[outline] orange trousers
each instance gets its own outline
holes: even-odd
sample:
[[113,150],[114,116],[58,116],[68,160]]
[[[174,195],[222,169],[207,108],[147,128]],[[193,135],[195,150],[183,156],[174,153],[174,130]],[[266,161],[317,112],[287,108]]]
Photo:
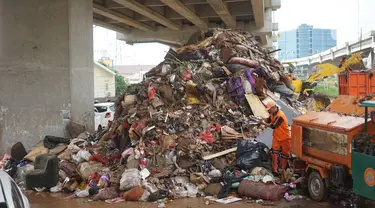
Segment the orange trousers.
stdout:
[[280,159],[280,164],[282,169],[285,170],[287,165],[288,159],[286,158],[289,158],[291,151],[290,139],[289,139],[282,141],[278,141],[278,140],[274,138],[272,142],[272,148],[274,152],[272,155],[272,167],[273,171],[277,173],[278,171],[278,156],[277,152],[280,152],[280,149],[282,155]]

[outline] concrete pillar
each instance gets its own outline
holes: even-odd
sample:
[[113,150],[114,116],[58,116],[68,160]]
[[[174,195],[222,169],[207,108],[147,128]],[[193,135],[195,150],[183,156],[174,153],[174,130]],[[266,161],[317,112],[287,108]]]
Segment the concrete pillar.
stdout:
[[28,150],[46,135],[68,136],[65,129],[67,121],[63,115],[70,115],[72,121],[85,125],[87,130],[94,130],[94,117],[93,104],[94,100],[93,67],[93,35],[92,26],[93,22],[92,5],[92,0],[7,0],[0,2],[0,124],[0,155],[9,149],[9,147],[18,141],[22,142]]

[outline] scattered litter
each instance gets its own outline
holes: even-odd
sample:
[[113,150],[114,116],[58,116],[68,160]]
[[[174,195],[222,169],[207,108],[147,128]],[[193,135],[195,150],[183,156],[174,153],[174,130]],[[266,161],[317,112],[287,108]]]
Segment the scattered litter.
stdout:
[[215,200],[216,202],[224,204],[228,204],[240,201],[243,199],[239,198],[230,196],[225,198]]

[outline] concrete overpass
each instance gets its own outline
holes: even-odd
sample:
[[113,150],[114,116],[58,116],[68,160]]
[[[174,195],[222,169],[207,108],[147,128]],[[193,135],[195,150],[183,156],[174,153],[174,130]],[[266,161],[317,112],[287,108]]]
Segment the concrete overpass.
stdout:
[[184,44],[189,36],[195,32],[212,27],[238,28],[255,32],[262,43],[267,44],[267,35],[271,35],[273,30],[277,28],[277,24],[272,23],[272,11],[280,7],[280,0],[123,0],[0,0],[0,7],[0,155],[8,151],[13,144],[21,140],[28,150],[46,135],[69,136],[65,130],[66,122],[70,120],[84,126],[88,130],[94,130],[94,111],[93,106],[94,98],[93,51],[93,24],[102,26],[118,31],[118,38],[132,43],[155,41],[178,45]]
[[128,43],[153,42],[161,42],[169,45],[180,46],[186,43],[191,35],[202,30],[215,27],[228,28],[236,28],[247,31],[253,32],[261,43],[265,45],[272,46],[271,41],[268,41],[272,35],[272,31],[278,30],[278,25],[272,22],[272,12],[281,6],[280,0],[94,0],[94,24],[114,30],[118,32],[117,38]]
[[317,64],[324,63],[330,63],[338,65],[341,59],[341,58],[350,56],[353,53],[362,52],[362,56],[369,67],[374,68],[375,60],[375,31],[371,31],[364,35],[360,40],[349,42],[347,42],[343,45],[335,47],[314,55],[306,57],[285,61],[286,62],[291,62],[297,68],[296,73],[302,73],[306,74],[312,70]]

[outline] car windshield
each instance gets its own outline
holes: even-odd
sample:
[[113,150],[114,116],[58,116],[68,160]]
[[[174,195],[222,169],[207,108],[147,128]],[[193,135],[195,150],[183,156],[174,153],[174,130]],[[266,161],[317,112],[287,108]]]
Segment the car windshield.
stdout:
[[106,112],[107,111],[107,107],[105,106],[95,106],[95,107],[99,113]]
[[111,111],[115,111],[115,106],[113,105],[109,107]]

